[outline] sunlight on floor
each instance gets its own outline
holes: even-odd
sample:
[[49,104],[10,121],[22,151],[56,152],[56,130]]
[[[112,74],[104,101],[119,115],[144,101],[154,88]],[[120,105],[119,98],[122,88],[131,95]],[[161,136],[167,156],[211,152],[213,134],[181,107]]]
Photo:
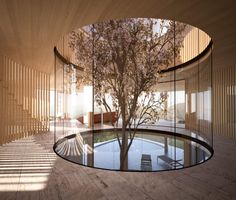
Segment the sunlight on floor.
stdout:
[[47,183],[56,159],[56,155],[53,153],[51,153],[41,145],[35,142],[34,137],[29,137],[19,140],[15,141],[0,147],[0,191],[35,191],[44,189],[47,185]]

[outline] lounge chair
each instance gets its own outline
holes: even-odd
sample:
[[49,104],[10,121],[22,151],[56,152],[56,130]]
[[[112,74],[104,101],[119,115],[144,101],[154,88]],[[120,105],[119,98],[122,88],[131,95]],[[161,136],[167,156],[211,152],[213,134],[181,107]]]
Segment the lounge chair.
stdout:
[[147,154],[142,154],[141,163],[141,170],[144,171],[152,171],[152,164],[151,155]]
[[171,158],[166,155],[159,155],[161,156],[157,156],[157,163],[159,158],[160,159],[165,162],[168,166],[172,168],[173,167],[181,167],[184,165],[179,162],[183,160],[181,159],[175,160]]

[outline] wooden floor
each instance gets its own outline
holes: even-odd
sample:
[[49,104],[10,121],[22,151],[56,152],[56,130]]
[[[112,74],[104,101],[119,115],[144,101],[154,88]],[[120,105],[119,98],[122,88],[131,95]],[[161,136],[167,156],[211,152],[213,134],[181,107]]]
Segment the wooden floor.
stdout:
[[236,199],[236,141],[221,137],[215,135],[214,142],[215,153],[212,159],[201,165],[181,170],[165,172],[133,173],[116,172],[99,170],[80,166],[66,161],[56,156],[52,150],[53,140],[53,133],[46,134],[38,135],[19,140],[0,147],[0,200],[16,199],[23,200],[27,199],[38,200],[50,200],[63,199],[67,200],[74,199],[78,200],[99,199],[143,200],[144,199],[167,199],[175,200],[179,199],[183,200],[200,199],[215,200]]

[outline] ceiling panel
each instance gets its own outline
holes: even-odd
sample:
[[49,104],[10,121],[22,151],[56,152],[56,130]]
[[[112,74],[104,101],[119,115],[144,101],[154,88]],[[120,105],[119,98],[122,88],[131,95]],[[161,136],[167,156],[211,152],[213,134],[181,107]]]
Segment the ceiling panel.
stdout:
[[42,71],[49,72],[53,72],[53,48],[59,38],[74,29],[91,23],[105,20],[129,17],[151,17],[172,19],[184,22],[198,27],[205,31],[213,38],[214,44],[214,59],[215,65],[222,65],[222,63],[230,65],[236,63],[235,59],[236,47],[236,4],[234,0],[230,1],[190,0],[129,0],[116,0],[118,1],[104,0],[95,1],[93,0],[44,0],[0,0],[0,52],[10,57],[23,64],[37,68]]

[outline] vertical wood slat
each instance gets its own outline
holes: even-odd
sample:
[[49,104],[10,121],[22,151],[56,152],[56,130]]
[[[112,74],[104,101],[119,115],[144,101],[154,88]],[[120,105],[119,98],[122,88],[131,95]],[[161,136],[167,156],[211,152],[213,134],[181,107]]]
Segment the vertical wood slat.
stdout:
[[[2,93],[2,116],[3,116],[7,115],[5,113],[6,106],[5,105],[5,96],[7,96],[3,94],[5,94],[5,89],[4,85],[5,79],[6,78],[5,75],[5,70],[6,72],[5,65],[5,57],[2,57],[2,63],[3,67],[1,68],[3,68],[2,73],[2,83],[1,85],[2,91],[1,95]],[[5,137],[6,125],[5,121],[6,117],[5,116],[2,120],[2,140],[1,144],[5,143]]]
[[[210,41],[210,38],[206,33],[195,27],[193,27],[188,31],[190,32],[187,32],[183,41],[183,46],[180,50],[180,56],[182,63],[186,62],[197,56],[200,53],[206,48]],[[199,43],[198,40],[198,31],[199,33]]]
[[236,73],[236,65],[235,65],[230,69],[232,69],[232,73],[230,73],[232,78],[231,81],[232,82],[231,89],[232,98],[231,101],[231,110],[232,114],[231,116],[232,130],[232,134],[233,138],[235,138],[236,140],[236,117],[235,119],[236,112],[235,114],[236,110],[236,79],[235,81]]
[[[5,107],[4,108],[4,113],[5,119],[4,117],[5,131],[5,141],[3,142],[9,142],[7,141],[8,135],[8,106],[6,105],[7,103],[7,94],[6,94],[5,94],[4,103]],[[7,59],[8,58],[4,57],[4,61],[5,71],[4,70],[5,75],[4,73],[5,79],[4,78],[5,85],[4,83],[5,92],[6,93],[7,89],[8,79],[8,75],[7,77],[8,72],[7,65],[8,67],[7,63]]]
[[12,62],[12,96],[13,100],[12,113],[12,129],[13,137],[16,138],[16,128],[15,124],[16,124],[15,120],[15,116],[16,112],[15,111],[16,107],[15,92],[15,62]]
[[10,137],[9,139],[11,140],[13,139],[12,126],[12,103],[13,105],[12,96],[12,62],[9,58],[9,64],[8,69],[9,67],[9,99],[8,104],[10,104],[9,109],[9,136],[10,134],[9,138]]
[[[2,68],[3,70],[2,61],[2,57],[0,54],[0,95],[1,93],[0,98],[0,116],[2,116],[2,95],[3,97],[2,93],[3,93],[1,85],[2,83]],[[0,120],[0,146],[2,143],[2,133],[1,135],[2,131],[2,120]]]
[[45,96],[46,98],[45,91],[46,91],[45,88],[45,74],[43,74],[43,85],[42,90],[43,96],[42,105],[43,119],[43,131],[46,131],[45,123],[46,121],[46,117],[45,112],[46,108],[45,101]]
[[22,92],[21,100],[22,102],[22,109],[21,116],[22,116],[21,120],[21,124],[22,128],[21,137],[24,137],[25,132],[24,121],[24,112],[23,114],[24,106],[24,75],[25,75],[23,66],[21,64],[21,68],[22,72],[21,70],[22,81],[21,85],[22,89],[21,88]]
[[31,117],[32,119],[31,112],[31,70],[29,67],[28,72],[28,122],[29,120],[28,129],[29,135],[32,135],[31,124]]
[[13,117],[12,115],[12,126],[13,136],[16,140],[17,139],[16,134],[16,124],[15,117],[16,111],[15,113],[16,109],[16,104],[17,106],[16,100],[15,93],[16,95],[15,91],[16,93],[15,88],[15,72],[16,74],[15,69],[15,62],[12,62],[12,96],[13,100],[12,113]]
[[[4,96],[5,96],[4,94],[5,90],[3,86],[4,78],[5,69],[4,62],[4,58],[5,57],[1,56],[1,64],[0,68],[1,72],[1,78],[0,85],[1,97],[0,95],[1,102],[0,106],[1,110],[0,109],[1,116],[5,116],[5,102],[4,100],[5,100]],[[4,118],[4,119],[0,120],[0,125],[1,135],[0,139],[1,137],[0,145],[4,143],[4,139],[5,139],[4,135],[5,131],[5,124],[4,122],[5,117]]]
[[235,79],[236,75],[235,70],[236,72],[236,66],[234,65],[235,66],[230,66],[222,68],[218,68],[213,71],[213,75],[214,97],[214,108],[213,108],[215,113],[214,116],[214,121],[213,132],[217,134],[225,136],[236,139],[236,121],[235,117],[236,97],[235,91],[236,87]]
[[38,96],[37,91],[37,72],[35,72],[35,83],[34,81],[35,87],[35,129],[38,134],[38,120],[37,122],[38,116],[38,105],[37,102],[38,98],[37,94]]
[[27,91],[28,85],[28,68],[25,68],[25,72],[24,87],[25,92],[24,97],[25,107],[24,112],[24,116],[25,136],[26,138],[28,135],[28,113],[27,115],[28,107],[28,98],[27,100],[28,93],[28,89]]
[[38,71],[34,69],[30,68],[18,63],[11,59],[5,56],[0,55],[0,116],[2,116],[0,122],[0,145],[7,143],[20,138],[25,137],[38,132],[46,131],[48,130],[49,118],[48,106],[49,104],[49,96],[48,96],[50,88],[48,85],[47,78],[49,75]]
[[50,75],[47,75],[48,79],[47,77],[48,84],[47,82],[47,95],[48,93],[47,102],[47,112],[48,120],[47,118],[48,124],[47,122],[48,126],[48,131],[50,131]]
[[42,131],[45,131],[44,124],[45,126],[45,116],[44,111],[45,107],[44,102],[44,75],[42,72],[42,88],[41,89],[42,97],[41,101],[43,102],[41,104],[42,108],[41,106],[42,114],[42,120],[43,124]]
[[7,106],[8,102],[8,98],[7,100],[8,94],[7,95],[8,87],[8,64],[6,56],[5,59],[5,71],[6,75],[4,76],[6,76],[5,83],[6,81],[5,87],[6,89],[5,94],[6,92],[5,97],[5,104],[6,108],[5,113],[6,118],[5,119],[6,133],[5,142],[8,142],[9,135],[8,128],[8,121],[9,123],[8,118],[9,118],[8,115],[8,104]]
[[43,90],[42,92],[43,84],[43,76],[41,72],[40,75],[40,114],[41,118],[40,116],[41,126],[41,131],[43,131],[43,108],[42,110],[43,102]]
[[35,77],[35,82],[36,96],[36,112],[35,110],[36,114],[36,130],[38,134],[39,131],[39,126],[37,118],[38,119],[39,119],[38,110],[38,72],[36,72]]
[[42,129],[41,124],[42,123],[40,123],[42,119],[41,112],[41,74],[39,71],[38,76],[38,96],[39,94],[38,99],[38,107],[39,111],[38,109],[39,115],[39,130],[41,133],[41,127]]
[[47,131],[47,77],[45,73],[44,80],[44,110],[45,120],[44,118],[45,122],[44,120],[45,124],[45,131]]
[[33,121],[33,126],[32,124],[34,132],[36,132],[35,117],[36,119],[35,112],[36,107],[35,100],[35,91],[36,93],[35,86],[35,71],[32,71],[32,86],[33,90],[32,93],[33,91],[32,98],[32,109],[33,109],[32,113]]
[[[3,58],[0,54],[0,95],[1,93],[0,98],[0,116],[3,116],[3,92],[4,92],[2,87],[3,79]],[[0,120],[0,145],[3,144],[3,134],[2,134],[4,130],[3,124],[3,120]]]

